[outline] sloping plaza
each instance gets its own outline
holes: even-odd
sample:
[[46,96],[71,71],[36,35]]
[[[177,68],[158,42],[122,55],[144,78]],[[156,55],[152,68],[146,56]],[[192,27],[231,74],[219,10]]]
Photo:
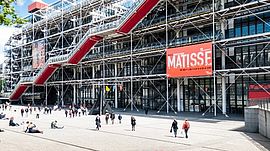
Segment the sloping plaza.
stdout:
[[[113,126],[110,119],[108,125],[105,124],[105,118],[103,114],[101,117],[101,127],[98,132],[95,127],[95,115],[79,116],[73,118],[65,117],[64,111],[52,111],[52,114],[41,114],[39,119],[36,119],[35,111],[27,117],[21,117],[20,111],[20,107],[14,107],[9,111],[3,111],[7,117],[13,116],[16,123],[20,123],[28,121],[35,123],[37,128],[43,131],[43,134],[31,134],[23,132],[26,127],[22,125],[15,127],[8,126],[8,120],[0,120],[0,128],[5,130],[0,135],[0,151],[27,151],[31,150],[40,151],[54,150],[61,151],[82,151],[86,150],[101,151],[118,151],[122,150],[129,151],[167,151],[190,150],[209,150],[232,151],[244,150],[249,151],[270,150],[270,140],[256,133],[244,133],[244,122],[241,117],[233,118],[221,119],[221,115],[216,118],[211,118],[203,117],[189,113],[176,116],[163,115],[159,115],[152,113],[145,115],[139,112],[132,114],[136,119],[136,131],[131,131],[131,126],[130,121],[131,113],[125,112],[117,112],[115,122]],[[181,134],[182,123],[186,117],[190,122],[189,138],[184,138]],[[178,135],[176,139],[170,131],[171,124],[175,117],[178,122]],[[50,122],[57,120],[59,125],[64,126],[64,129],[50,129]],[[123,116],[121,125],[119,123],[117,117],[119,113]]]

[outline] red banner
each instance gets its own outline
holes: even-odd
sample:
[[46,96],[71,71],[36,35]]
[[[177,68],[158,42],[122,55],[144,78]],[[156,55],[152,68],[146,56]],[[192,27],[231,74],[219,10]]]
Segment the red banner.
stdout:
[[249,84],[248,99],[251,100],[263,100],[270,99],[270,84]]
[[167,77],[171,77],[173,78],[180,77],[184,77],[205,76],[211,76],[212,74],[212,44],[212,42],[205,43],[187,46],[174,48],[167,49],[166,60],[166,69]]

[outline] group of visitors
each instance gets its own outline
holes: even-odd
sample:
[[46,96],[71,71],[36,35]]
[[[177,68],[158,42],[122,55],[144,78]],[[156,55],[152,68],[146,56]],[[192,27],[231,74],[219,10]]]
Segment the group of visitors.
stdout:
[[69,109],[66,109],[65,112],[65,116],[68,117],[68,114],[70,118],[74,117],[72,118],[79,116],[80,118],[81,115],[85,116],[83,115],[87,115],[87,108],[82,106],[78,107],[75,106],[71,107],[73,106],[69,106]]
[[[109,115],[109,113],[105,113],[105,117],[106,125],[108,125],[108,121],[110,117],[113,125],[114,123],[115,115],[114,113],[110,113]],[[95,121],[96,125],[96,129],[99,130],[101,126],[101,120],[99,115],[97,115]],[[131,121],[132,131],[135,131],[136,120],[134,116],[131,116]],[[123,115],[119,114],[118,115],[119,124],[121,124],[122,116]]]

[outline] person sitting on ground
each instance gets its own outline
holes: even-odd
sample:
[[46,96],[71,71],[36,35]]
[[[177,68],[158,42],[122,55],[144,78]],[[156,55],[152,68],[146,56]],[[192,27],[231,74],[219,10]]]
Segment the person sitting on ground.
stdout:
[[14,122],[14,117],[11,117],[9,122],[9,126],[19,126],[19,124]]
[[26,131],[25,129],[25,133],[42,133],[44,132],[39,130],[35,127],[37,126],[31,122],[28,124]]
[[51,125],[51,129],[63,129],[64,127],[65,126],[59,127],[61,126],[57,126],[57,121],[56,120],[52,122]]
[[0,119],[1,119],[5,120],[9,118],[6,118],[6,114],[1,113],[0,115]]
[[0,129],[0,132],[4,132],[4,130],[2,129]]

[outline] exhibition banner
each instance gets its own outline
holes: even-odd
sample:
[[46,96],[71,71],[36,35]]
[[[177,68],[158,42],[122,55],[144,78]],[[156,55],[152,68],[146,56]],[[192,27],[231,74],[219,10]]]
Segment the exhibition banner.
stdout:
[[206,76],[211,76],[212,74],[212,42],[207,43],[198,44],[174,48],[167,49],[166,58],[166,71],[167,77],[174,78],[181,77],[185,77]]

